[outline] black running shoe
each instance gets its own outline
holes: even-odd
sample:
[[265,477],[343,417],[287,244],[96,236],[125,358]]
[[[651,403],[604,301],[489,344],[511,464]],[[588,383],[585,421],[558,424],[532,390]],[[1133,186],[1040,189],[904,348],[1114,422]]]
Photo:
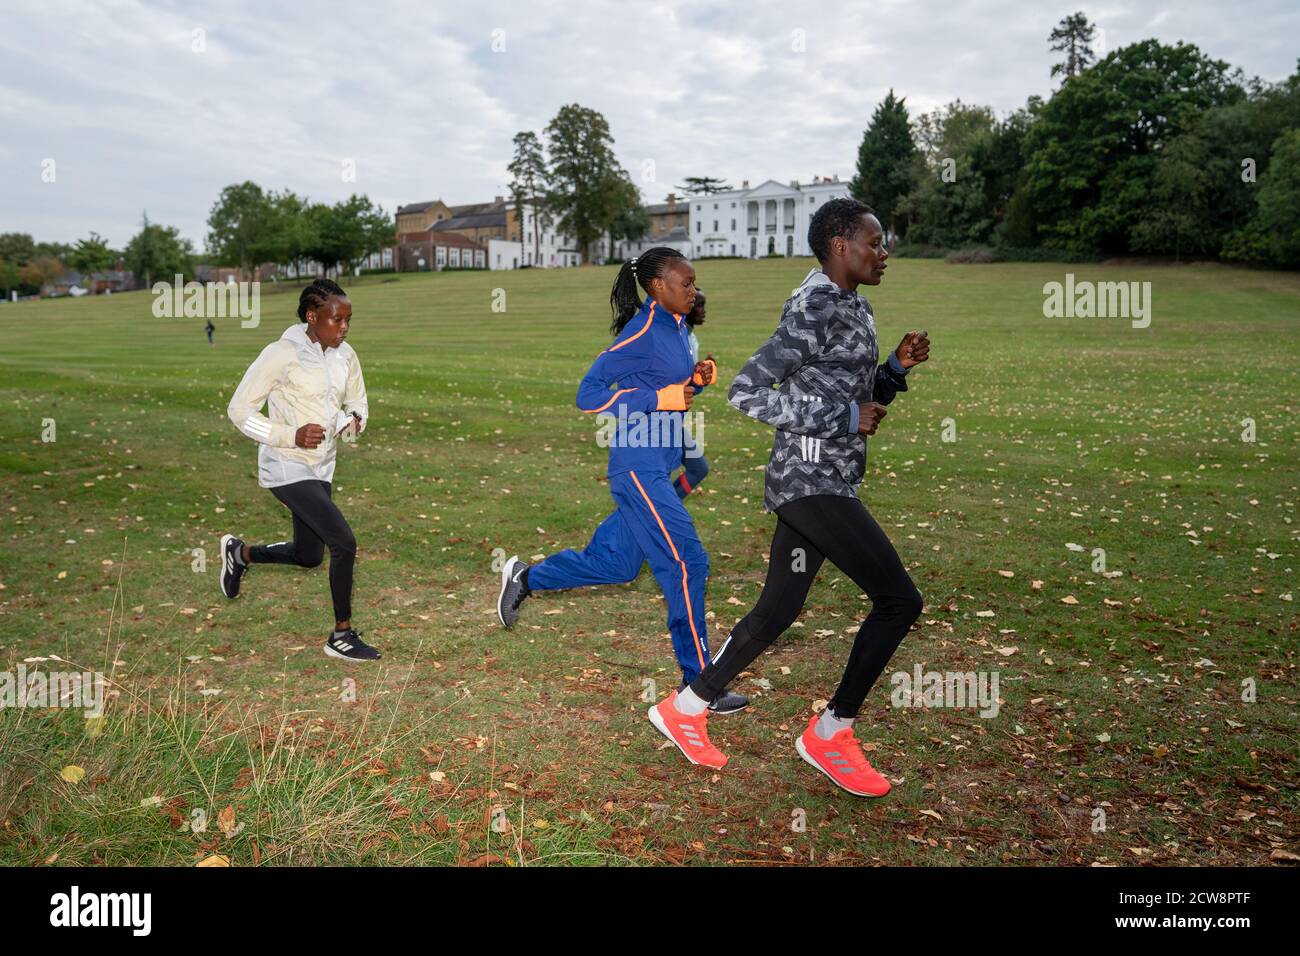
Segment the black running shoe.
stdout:
[[328,656],[350,661],[360,661],[377,660],[381,658],[379,651],[362,641],[359,632],[354,629],[349,629],[341,634],[332,632],[324,646],[324,653]]
[[[750,700],[747,696],[724,688],[710,703],[708,708],[710,712],[724,715],[735,713],[744,709],[750,704]],[[679,693],[686,688],[687,684],[682,684],[679,688]]]
[[221,539],[222,564],[220,582],[223,594],[228,598],[232,599],[238,596],[242,577],[248,566],[242,563],[239,557],[242,553],[243,541],[239,538],[226,533]]
[[518,610],[523,601],[531,593],[524,582],[522,577],[529,567],[515,556],[508,560],[502,570],[502,583],[498,601],[498,616],[501,623],[507,629],[512,628],[518,618]]

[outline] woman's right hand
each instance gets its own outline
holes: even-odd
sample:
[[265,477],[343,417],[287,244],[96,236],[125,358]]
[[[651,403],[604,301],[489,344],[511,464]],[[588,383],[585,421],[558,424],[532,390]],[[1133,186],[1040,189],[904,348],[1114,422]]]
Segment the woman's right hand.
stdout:
[[695,390],[691,384],[688,382],[683,384],[673,384],[658,390],[656,411],[687,411],[691,406]]
[[876,431],[878,425],[888,412],[884,405],[873,402],[858,405],[859,417],[858,433],[864,435],[873,435]]
[[319,446],[325,437],[325,429],[319,424],[312,423],[301,426],[295,433],[295,443],[298,447],[313,449]]

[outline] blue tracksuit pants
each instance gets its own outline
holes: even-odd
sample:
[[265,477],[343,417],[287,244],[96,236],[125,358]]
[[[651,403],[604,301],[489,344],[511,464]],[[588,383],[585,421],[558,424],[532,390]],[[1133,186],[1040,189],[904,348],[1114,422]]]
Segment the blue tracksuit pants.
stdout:
[[529,569],[528,583],[531,590],[556,590],[591,585],[625,583],[634,580],[647,560],[668,604],[667,622],[677,658],[687,684],[695,679],[710,660],[705,617],[704,596],[709,567],[708,558],[690,517],[667,473],[632,471],[610,476],[610,487],[617,509],[599,525],[587,547],[581,551],[569,549],[552,555]]

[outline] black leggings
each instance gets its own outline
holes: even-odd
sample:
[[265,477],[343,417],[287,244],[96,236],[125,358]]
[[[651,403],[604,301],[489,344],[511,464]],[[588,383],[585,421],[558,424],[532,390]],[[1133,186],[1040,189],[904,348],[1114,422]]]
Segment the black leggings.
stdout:
[[329,548],[331,557],[329,578],[336,622],[350,621],[356,542],[350,526],[333,500],[331,483],[314,480],[305,480],[269,489],[292,513],[293,541],[249,547],[251,563],[293,564],[302,567],[314,568],[321,564],[325,547]]
[[765,585],[755,607],[738,623],[709,666],[690,687],[701,699],[713,700],[774,641],[794,623],[802,609],[816,573],[826,557],[870,597],[873,607],[859,629],[840,684],[828,706],[838,718],[855,718],[871,688],[923,608],[923,600],[886,535],[859,499],[817,494],[779,506]]

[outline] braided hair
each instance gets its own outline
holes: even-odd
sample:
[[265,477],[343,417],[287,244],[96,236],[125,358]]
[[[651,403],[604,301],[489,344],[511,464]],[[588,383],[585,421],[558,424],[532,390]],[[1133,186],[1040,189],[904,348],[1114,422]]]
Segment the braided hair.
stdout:
[[686,261],[686,256],[672,247],[656,246],[625,262],[620,269],[613,285],[610,297],[612,316],[611,332],[617,337],[627,323],[639,310],[643,303],[637,291],[638,285],[649,294],[649,284],[651,280],[662,277],[676,261]]
[[345,291],[334,281],[323,277],[319,277],[301,291],[297,313],[301,322],[307,322],[307,312],[322,308],[330,297],[337,296],[346,297]]

